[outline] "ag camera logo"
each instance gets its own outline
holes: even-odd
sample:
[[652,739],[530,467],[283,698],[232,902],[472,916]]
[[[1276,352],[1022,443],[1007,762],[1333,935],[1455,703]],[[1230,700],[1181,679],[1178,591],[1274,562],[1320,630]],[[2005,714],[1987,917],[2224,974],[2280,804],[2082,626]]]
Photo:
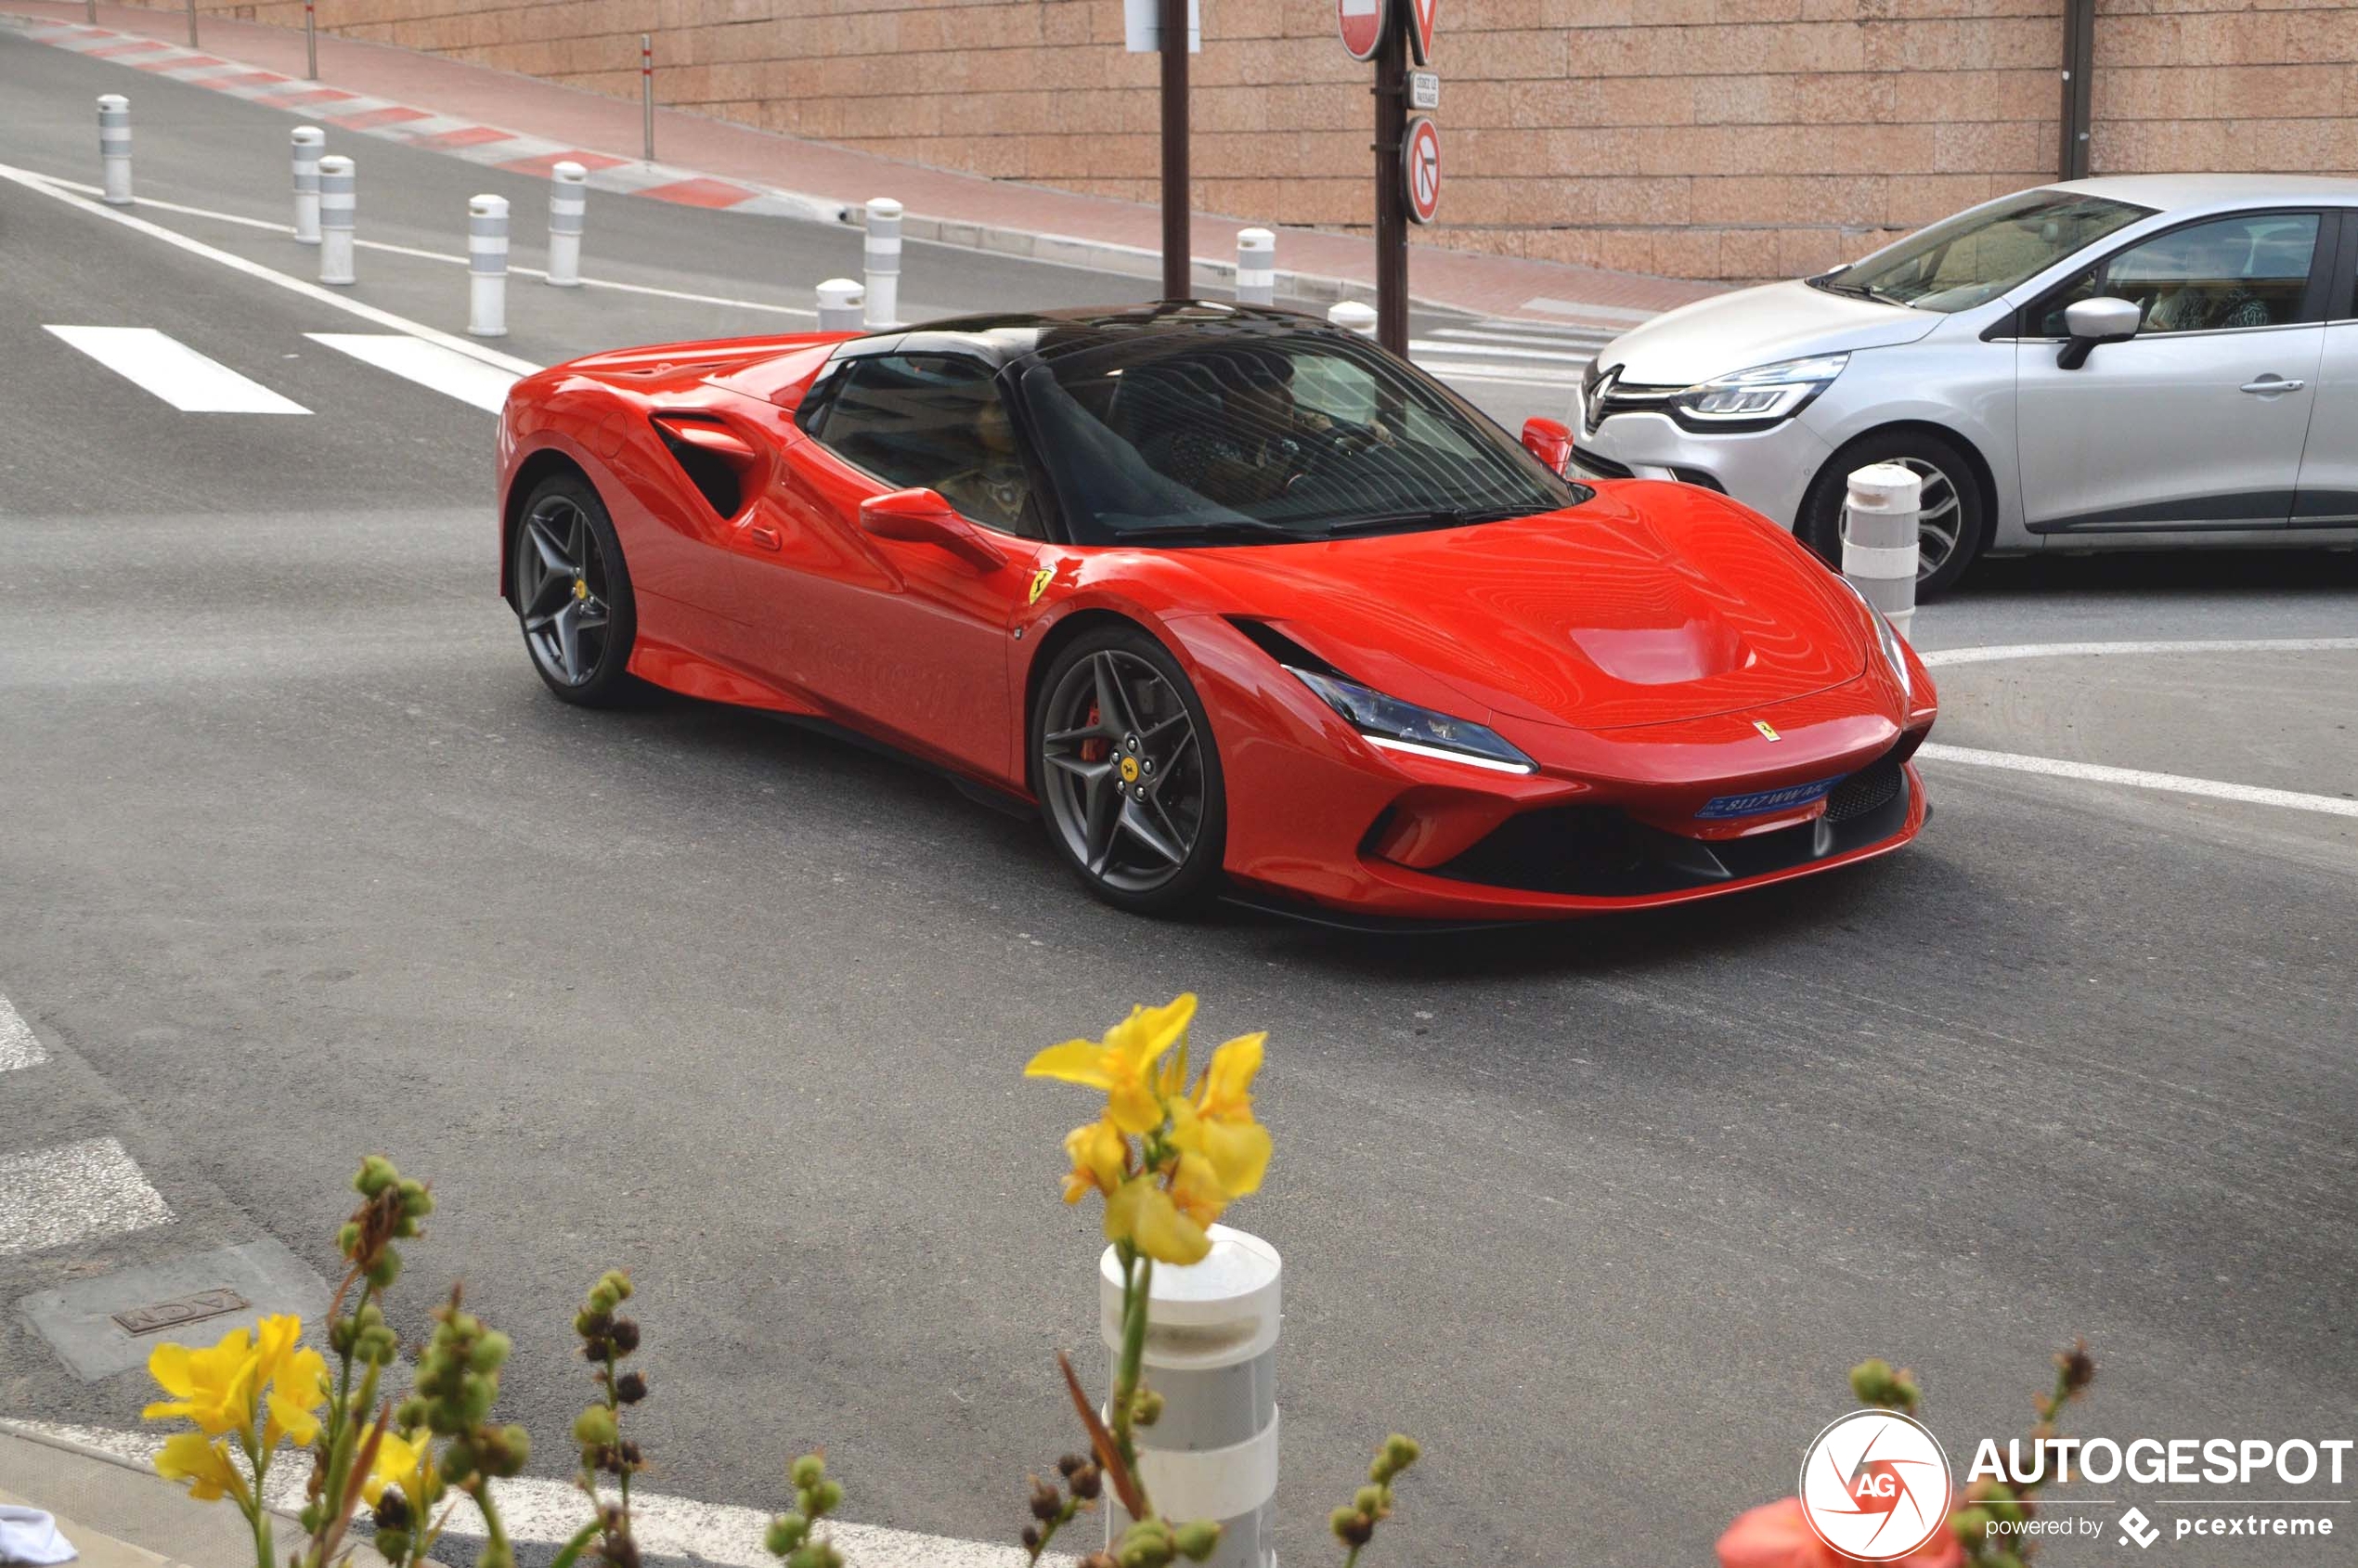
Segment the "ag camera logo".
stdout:
[[1807,1523],[1822,1543],[1840,1555],[1863,1562],[1885,1562],[1906,1557],[1945,1529],[1952,1500],[1952,1484],[1946,1456],[1932,1432],[1912,1419],[1889,1410],[1864,1409],[1834,1420],[1817,1436],[1805,1457],[1798,1492]]

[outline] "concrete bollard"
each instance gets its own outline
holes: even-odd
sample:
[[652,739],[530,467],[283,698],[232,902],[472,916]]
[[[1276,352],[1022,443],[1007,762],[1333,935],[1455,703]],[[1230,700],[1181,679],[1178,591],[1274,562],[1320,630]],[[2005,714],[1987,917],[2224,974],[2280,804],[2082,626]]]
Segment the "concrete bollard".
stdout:
[[355,230],[356,213],[356,169],[353,159],[343,155],[325,155],[319,162],[319,196],[321,243],[319,281],[328,285],[351,285],[357,281],[355,270]]
[[130,112],[128,99],[120,94],[100,95],[97,99],[102,171],[102,200],[110,205],[129,205],[133,202],[132,187]]
[[561,161],[552,166],[548,225],[548,266],[546,282],[554,287],[580,287],[579,258],[586,216],[587,169],[577,162]]
[[1238,232],[1235,298],[1238,304],[1266,305],[1274,304],[1275,258],[1276,238],[1275,233],[1265,228],[1249,227]]
[[470,199],[468,231],[469,272],[469,334],[479,337],[506,336],[506,290],[510,233],[510,204],[504,197],[481,193]]
[[[1141,1477],[1157,1510],[1174,1523],[1209,1518],[1224,1526],[1211,1568],[1276,1568],[1273,1501],[1278,1471],[1278,1414],[1274,1356],[1280,1328],[1281,1260],[1276,1249],[1255,1236],[1217,1225],[1210,1227],[1211,1252],[1191,1266],[1157,1265],[1153,1271],[1142,1377],[1165,1401],[1156,1425],[1136,1431]],[[1118,1254],[1108,1247],[1100,1265],[1101,1333],[1109,1350],[1119,1350],[1123,1280]],[[1117,1541],[1132,1522],[1108,1488],[1106,1497],[1108,1544]]]
[[865,207],[864,270],[866,325],[873,330],[898,325],[898,290],[901,250],[902,203],[888,198],[869,199]]
[[864,314],[864,292],[861,284],[850,279],[838,278],[823,281],[817,286],[818,312],[818,329],[823,331],[857,331],[862,330]]
[[1377,331],[1378,313],[1374,308],[1362,303],[1346,301],[1333,305],[1328,313],[1328,320],[1331,324],[1362,336],[1374,337]]
[[319,164],[324,152],[324,132],[316,126],[298,126],[291,132],[294,212],[294,239],[298,243],[313,245],[320,244]]
[[1923,480],[1916,473],[1898,463],[1877,463],[1853,472],[1849,476],[1842,531],[1844,575],[1903,638],[1907,636],[1915,608],[1920,553],[1919,532]]

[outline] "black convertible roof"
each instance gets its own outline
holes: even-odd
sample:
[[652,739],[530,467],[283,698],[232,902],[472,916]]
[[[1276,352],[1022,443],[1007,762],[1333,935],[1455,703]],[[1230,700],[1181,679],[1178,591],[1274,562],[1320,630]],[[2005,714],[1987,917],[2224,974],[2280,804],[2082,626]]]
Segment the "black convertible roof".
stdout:
[[997,367],[1035,355],[1044,358],[1147,336],[1246,337],[1306,331],[1340,332],[1318,317],[1298,312],[1217,301],[1173,301],[1132,306],[1088,306],[1045,311],[981,314],[940,320],[847,340],[836,351],[836,359],[881,354],[926,353],[967,355]]

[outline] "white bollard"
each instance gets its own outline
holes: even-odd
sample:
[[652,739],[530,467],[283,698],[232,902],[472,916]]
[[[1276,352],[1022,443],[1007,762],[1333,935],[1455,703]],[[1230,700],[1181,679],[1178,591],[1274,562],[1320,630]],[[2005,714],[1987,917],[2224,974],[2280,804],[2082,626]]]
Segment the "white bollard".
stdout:
[[1904,639],[1908,634],[1915,607],[1920,552],[1919,533],[1923,480],[1916,473],[1898,463],[1877,463],[1853,472],[1849,476],[1842,534],[1844,575]]
[[1270,229],[1249,227],[1238,232],[1235,298],[1238,304],[1266,305],[1274,304],[1276,235]]
[[1374,308],[1362,303],[1346,301],[1333,305],[1328,313],[1328,323],[1362,336],[1373,337],[1377,332],[1378,314]]
[[469,334],[479,337],[502,337],[507,333],[505,305],[509,246],[510,203],[504,197],[481,193],[470,199],[468,234],[469,267]]
[[902,203],[890,198],[869,199],[865,206],[864,275],[866,307],[865,325],[874,330],[897,325],[898,287],[901,250]]
[[862,329],[864,314],[864,292],[861,284],[850,279],[838,278],[823,281],[817,286],[818,329],[822,331],[858,331]]
[[105,202],[115,205],[132,204],[131,134],[128,98],[121,95],[110,94],[97,97],[100,155],[102,162],[102,196]]
[[[1217,1224],[1209,1228],[1212,1250],[1202,1262],[1185,1267],[1159,1263],[1153,1270],[1141,1378],[1165,1400],[1161,1416],[1152,1427],[1135,1430],[1141,1478],[1157,1510],[1174,1523],[1208,1518],[1224,1528],[1210,1568],[1276,1568],[1273,1501],[1278,1470],[1278,1412],[1276,1396],[1275,1353],[1280,1328],[1281,1260],[1276,1249],[1259,1238]],[[1117,1252],[1109,1246],[1100,1259],[1101,1332],[1108,1347],[1119,1354],[1123,1281]],[[1133,1523],[1108,1487],[1105,1502],[1109,1546]]]
[[313,126],[298,126],[292,131],[292,146],[294,214],[294,240],[299,243],[316,245],[320,243],[319,163],[324,152],[324,131]]
[[579,287],[579,258],[586,216],[587,169],[577,162],[563,161],[553,164],[549,210],[547,284],[562,287]]
[[319,162],[319,193],[321,244],[319,281],[328,285],[351,285],[357,281],[355,270],[355,230],[356,213],[356,169],[354,160],[344,155],[325,155]]

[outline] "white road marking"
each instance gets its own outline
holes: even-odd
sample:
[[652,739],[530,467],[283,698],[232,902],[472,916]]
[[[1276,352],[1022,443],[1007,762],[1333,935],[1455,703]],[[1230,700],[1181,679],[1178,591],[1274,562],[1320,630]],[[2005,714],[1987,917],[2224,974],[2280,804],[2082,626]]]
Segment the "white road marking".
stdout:
[[1445,327],[1433,329],[1431,335],[1436,339],[1534,346],[1548,346],[1592,353],[1611,340],[1602,332],[1589,333],[1566,329],[1523,328],[1514,323],[1478,323],[1468,328]]
[[47,1060],[47,1053],[19,1013],[5,996],[0,996],[0,1072],[36,1066]]
[[[633,1534],[642,1550],[733,1568],[776,1568],[760,1543],[770,1520],[791,1506],[783,1486],[778,1503],[770,1509],[714,1504],[633,1489]],[[1028,1560],[1019,1548],[839,1522],[830,1526],[838,1548],[863,1568],[1017,1568]],[[527,1476],[496,1484],[495,1494],[509,1537],[518,1542],[556,1543],[568,1539],[588,1520],[588,1500],[568,1482]],[[163,1445],[167,1432],[121,1431],[12,1419],[0,1420],[0,1429],[88,1448],[148,1467]],[[282,1460],[266,1488],[272,1506],[292,1511],[300,1508],[308,1469]],[[462,1497],[449,1527],[456,1535],[483,1536],[481,1514]],[[1051,1568],[1072,1568],[1073,1559],[1052,1552],[1041,1561]],[[1095,1516],[1086,1516],[1070,1528],[1085,1541]]]
[[2017,659],[2126,654],[2217,654],[2284,652],[2358,652],[2358,638],[2309,638],[2305,639],[2247,639],[2243,640],[2083,641],[1977,646],[1925,652],[1919,649],[1919,656],[1927,668]]
[[1553,348],[1512,348],[1472,343],[1419,338],[1409,340],[1407,345],[1412,355],[1459,356],[1479,359],[1531,360],[1554,365],[1585,366],[1592,356],[1567,352]]
[[538,366],[369,305],[323,286],[299,279],[58,187],[40,175],[10,165],[0,164],[0,178],[248,276],[384,327],[439,344],[454,352],[521,376],[538,370]]
[[2118,767],[1925,743],[1915,754],[1919,758],[2216,798],[2358,818],[2358,799],[2323,796]]
[[1530,386],[1574,388],[1580,385],[1582,378],[1577,369],[1554,370],[1517,366],[1464,363],[1430,359],[1419,359],[1414,363],[1428,373],[1450,382],[1475,381]]
[[172,1221],[172,1212],[116,1139],[101,1136],[0,1159],[0,1257],[144,1229]]
[[44,330],[182,412],[307,415],[310,410],[153,328],[63,325],[47,324]]
[[401,334],[347,334],[304,333],[310,340],[426,387],[494,413],[499,411],[517,376],[450,351],[437,343]]

